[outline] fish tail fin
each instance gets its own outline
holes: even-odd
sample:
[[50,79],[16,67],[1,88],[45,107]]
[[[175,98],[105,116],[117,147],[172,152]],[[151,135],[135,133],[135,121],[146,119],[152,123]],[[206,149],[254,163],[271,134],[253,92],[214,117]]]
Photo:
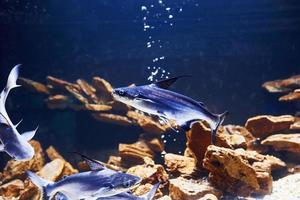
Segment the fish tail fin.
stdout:
[[15,87],[19,87],[21,85],[17,85],[17,80],[19,76],[19,69],[21,65],[19,64],[15,66],[11,71],[8,77],[6,88],[7,89],[9,90],[15,88]]
[[33,172],[28,170],[27,172],[26,170],[26,173],[28,177],[34,184],[35,185],[41,190],[41,198],[42,200],[47,199],[48,195],[46,191],[46,187],[52,184],[52,182],[46,180],[40,177]]
[[149,192],[142,196],[142,198],[143,196],[145,200],[152,200],[154,197],[156,192],[159,187],[160,183],[156,183]]
[[218,119],[216,127],[213,129],[212,130],[212,134],[211,138],[212,144],[215,144],[216,140],[217,131],[219,127],[223,122],[225,119],[225,118],[229,113],[228,111],[224,111],[226,112],[217,115],[218,117]]
[[10,123],[10,121],[8,118],[8,116],[5,107],[5,103],[8,95],[11,89],[18,87],[20,86],[18,84],[17,86],[17,81],[19,74],[19,69],[20,65],[21,64],[17,65],[11,70],[7,80],[7,82],[6,86],[2,92],[1,91],[0,98],[0,115],[1,113],[0,119],[7,121],[7,123]]

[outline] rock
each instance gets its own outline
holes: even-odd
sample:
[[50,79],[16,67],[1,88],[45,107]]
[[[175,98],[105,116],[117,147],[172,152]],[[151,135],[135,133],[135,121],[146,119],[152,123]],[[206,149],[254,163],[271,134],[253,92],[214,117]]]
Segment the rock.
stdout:
[[55,182],[56,181],[60,178],[61,178],[62,173],[65,165],[65,161],[61,159],[58,158],[46,164],[37,174],[41,177],[47,180]]
[[18,197],[20,195],[20,191],[24,189],[24,185],[23,181],[19,180],[20,179],[15,179],[5,184],[0,186],[0,196],[10,198],[14,197]]
[[110,83],[103,79],[99,77],[94,77],[93,80],[93,86],[95,87],[97,95],[104,101],[109,101],[113,100],[112,94],[113,88]]
[[[134,188],[133,194],[137,196],[141,196],[146,194],[147,193],[152,189],[153,185],[148,183],[144,184],[139,185],[135,190]],[[162,195],[162,194],[159,190],[159,188],[156,192],[155,199],[158,197],[161,197]]]
[[219,128],[216,139],[216,145],[219,146],[234,149],[238,148],[242,148],[246,149],[255,139],[249,131],[245,128],[241,126],[231,125],[227,125]]
[[47,105],[48,108],[51,109],[65,109],[71,104],[71,100],[68,96],[62,95],[52,95],[54,96],[49,96],[45,101]]
[[100,111],[109,111],[113,108],[111,106],[102,104],[84,104],[82,108],[86,110],[99,112]]
[[131,144],[119,144],[119,154],[121,158],[122,162],[122,164],[124,164],[127,166],[131,166],[137,164],[143,164],[144,162],[144,158],[147,157],[151,158],[153,161],[154,157],[154,153],[145,142],[141,141],[138,141],[138,142]]
[[160,152],[164,151],[164,144],[161,139],[157,138],[153,138],[145,141],[151,150],[155,152]]
[[271,171],[274,170],[284,169],[286,166],[284,162],[277,158],[272,156],[267,156],[259,154],[254,151],[245,151],[244,149],[240,149],[232,150],[227,148],[219,147],[212,145],[208,147],[203,164],[203,167],[207,169],[210,172],[209,177],[210,181],[221,189],[241,196],[248,196],[253,193],[260,194],[269,194],[272,189],[272,180]]
[[130,120],[125,116],[113,114],[105,113],[96,113],[92,114],[93,117],[98,120],[104,122],[112,123],[125,126],[129,126],[133,124],[131,120]]
[[166,132],[169,127],[168,125],[162,125],[155,121],[150,117],[144,115],[134,111],[128,111],[127,113],[127,117],[131,119],[137,123],[145,132],[155,134],[161,134],[165,132]]
[[282,150],[296,153],[300,154],[300,135],[299,133],[297,134],[281,134],[271,135],[261,142],[261,144],[266,145],[272,146],[275,150],[279,151],[283,151]]
[[208,196],[205,195],[212,194],[209,196],[213,195],[218,199],[223,194],[218,190],[216,189],[212,186],[206,181],[204,180],[200,180],[186,179],[182,177],[178,177],[180,178],[172,179],[170,181],[169,190],[169,194],[172,200],[198,200]]
[[48,88],[43,84],[33,81],[29,79],[23,78],[19,77],[21,78],[18,78],[18,84],[19,84],[30,90],[34,92],[45,94],[50,94],[49,88]]
[[64,161],[64,166],[62,174],[62,176],[67,176],[73,174],[78,173],[78,170],[76,169],[60,155],[57,151],[53,146],[51,146],[47,149],[46,150],[47,156],[48,156],[50,160],[60,159]]
[[78,86],[79,86],[81,90],[90,101],[96,104],[98,103],[98,99],[95,93],[96,91],[96,89],[85,81],[86,80],[80,79],[79,79],[76,81]]
[[300,77],[298,74],[297,76],[293,76],[287,79],[281,80],[270,81],[263,84],[263,88],[264,88],[268,91],[272,93],[277,93],[288,92],[296,88],[300,88]]
[[159,198],[156,200],[172,200],[170,196],[165,195],[165,196]]
[[18,161],[12,160],[8,161],[6,166],[3,171],[2,180],[0,181],[4,182],[4,183],[13,179],[24,179],[25,177],[25,171],[29,170],[34,171],[39,171],[43,166],[45,161],[44,160],[44,156],[42,148],[39,142],[32,140],[29,143],[32,145],[35,151],[35,155],[34,156],[31,160],[27,161]]
[[183,156],[169,153],[164,156],[165,164],[167,166],[167,170],[171,173],[175,174],[177,173],[186,175],[190,175],[194,172],[195,168],[195,159],[193,158]]
[[262,200],[277,200],[281,199],[294,200],[299,200],[300,198],[300,173],[295,174],[289,175],[278,180],[273,182],[273,189],[271,194],[263,197]]
[[191,130],[187,131],[186,134],[187,140],[187,144],[186,142],[187,147],[190,151],[194,157],[196,161],[196,164],[197,168],[202,168],[202,164],[205,153],[207,148],[211,143],[211,132],[209,128],[202,122],[197,122],[193,124]]
[[79,90],[76,86],[72,85],[69,85],[65,87],[66,89],[72,97],[78,101],[82,104],[89,104],[89,103],[88,99],[84,97],[80,90],[80,88]]
[[80,90],[80,87],[78,85],[70,83],[61,79],[56,78],[51,76],[47,76],[47,83],[52,86],[53,90],[55,90],[57,92],[67,92],[66,89],[67,86],[74,87],[78,90]]
[[168,180],[168,175],[164,169],[162,165],[159,165],[151,163],[152,164],[148,164],[138,165],[132,167],[127,170],[127,173],[130,174],[140,177],[142,180],[142,184],[147,183],[154,184],[158,182],[162,183],[162,185],[166,184]]
[[299,119],[295,119],[297,120],[292,124],[291,123],[290,130],[300,130],[300,120]]
[[253,135],[254,136],[260,138],[264,138],[274,133],[286,130],[288,130],[293,123],[294,123],[295,119],[293,116],[289,115],[276,116],[266,115],[262,115],[260,116],[253,117],[249,119],[248,119],[245,126]]
[[108,166],[109,164],[113,170],[119,171],[123,171],[122,165],[121,161],[122,163],[122,158],[118,156],[110,156],[107,162]]
[[299,101],[300,99],[300,89],[296,89],[298,90],[295,90],[292,92],[279,98],[279,101],[288,102],[295,101]]

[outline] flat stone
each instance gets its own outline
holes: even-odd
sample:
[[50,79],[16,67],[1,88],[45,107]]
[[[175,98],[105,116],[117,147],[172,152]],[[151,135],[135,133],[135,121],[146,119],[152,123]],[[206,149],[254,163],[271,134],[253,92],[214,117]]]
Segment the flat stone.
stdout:
[[32,81],[32,80],[20,77],[19,79],[18,77],[18,84],[19,84],[30,90],[34,92],[45,94],[50,94],[50,92],[49,88],[48,88],[43,84],[38,82]]
[[15,179],[5,184],[0,186],[0,196],[8,198],[18,197],[20,194],[20,190],[21,192],[24,188],[24,184],[23,181],[18,179]]
[[286,168],[285,163],[276,157],[265,155],[260,154],[254,151],[247,151],[243,149],[238,149],[234,150],[216,146],[212,145],[208,147],[203,164],[203,167],[207,169],[210,173],[209,178],[212,183],[222,190],[238,195],[243,196],[248,196],[253,193],[260,194],[270,194],[272,190],[272,181],[271,170],[277,170]]
[[254,136],[260,138],[264,138],[274,133],[276,133],[282,131],[289,130],[290,126],[294,123],[295,119],[293,116],[289,115],[276,116],[266,115],[263,115],[254,117],[248,119],[245,126],[253,135]]
[[127,126],[133,125],[132,121],[125,116],[115,114],[103,113],[95,113],[91,115],[97,120],[104,122],[116,124],[120,125]]
[[296,153],[300,154],[300,135],[299,133],[295,134],[281,134],[271,135],[261,142],[261,144],[271,146],[276,150],[279,151],[287,151]]
[[168,153],[164,157],[165,165],[167,166],[167,170],[171,173],[175,174],[177,173],[185,175],[190,175],[194,172],[195,168],[195,160],[194,158],[186,157],[185,156]]
[[218,131],[216,139],[216,145],[219,146],[233,149],[242,148],[246,149],[255,139],[252,135],[245,127],[233,125],[227,125],[225,126],[221,126]]
[[43,167],[45,162],[44,158],[44,154],[41,146],[40,143],[32,139],[29,143],[33,146],[35,153],[34,157],[31,160],[27,161],[20,161],[12,160],[8,161],[5,168],[4,168],[1,181],[5,183],[13,179],[24,179],[26,175],[25,176],[25,172],[28,170],[34,171],[38,171]]
[[294,90],[294,91],[286,95],[280,97],[279,100],[279,101],[286,102],[296,101],[300,101],[300,89],[296,90]]
[[215,196],[218,198],[220,198],[222,194],[219,190],[216,189],[206,181],[204,180],[200,180],[186,179],[182,177],[178,177],[180,178],[172,179],[170,181],[169,190],[169,194],[172,200],[198,200],[207,197],[206,195],[210,194]]
[[196,164],[197,168],[202,168],[202,164],[207,147],[211,144],[211,130],[202,122],[197,122],[192,125],[192,129],[186,132],[187,142],[186,144],[189,151],[192,154],[196,161]]
[[123,165],[128,166],[132,166],[138,164],[143,164],[144,162],[145,157],[147,157],[153,160],[154,158],[154,153],[145,142],[141,141],[138,141],[138,142],[131,144],[119,144],[119,154],[121,158],[122,162]]
[[45,101],[47,105],[48,108],[51,109],[65,109],[71,104],[71,100],[68,96],[64,95],[52,95],[54,96],[49,96]]

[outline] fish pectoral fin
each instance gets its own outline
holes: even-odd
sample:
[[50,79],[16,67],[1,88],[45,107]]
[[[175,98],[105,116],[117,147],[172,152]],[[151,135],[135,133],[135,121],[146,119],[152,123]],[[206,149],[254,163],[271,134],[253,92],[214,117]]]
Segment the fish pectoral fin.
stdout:
[[0,152],[3,151],[4,151],[4,144],[0,144]]
[[103,187],[101,188],[90,196],[92,197],[88,199],[95,199],[95,200],[99,198],[100,197],[105,197],[108,195],[105,195],[106,192],[112,189],[109,187]]
[[160,88],[167,89],[180,78],[186,77],[190,77],[187,75],[181,75],[183,76],[179,76],[163,80],[159,81],[153,84],[156,86]]
[[31,131],[25,132],[21,135],[26,141],[30,141],[34,136],[38,128],[38,126],[36,129]]
[[92,171],[100,171],[106,168],[104,163],[101,162],[94,159],[88,157],[84,155],[77,152],[72,152],[75,153],[81,156],[81,157],[89,166]]

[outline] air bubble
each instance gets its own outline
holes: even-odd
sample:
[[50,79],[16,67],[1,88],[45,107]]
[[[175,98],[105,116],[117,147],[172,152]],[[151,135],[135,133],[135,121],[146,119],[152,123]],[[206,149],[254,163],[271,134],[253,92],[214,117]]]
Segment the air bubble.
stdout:
[[141,6],[141,10],[143,11],[147,10],[147,7],[145,6]]
[[169,15],[169,19],[172,19],[173,17],[173,15]]

